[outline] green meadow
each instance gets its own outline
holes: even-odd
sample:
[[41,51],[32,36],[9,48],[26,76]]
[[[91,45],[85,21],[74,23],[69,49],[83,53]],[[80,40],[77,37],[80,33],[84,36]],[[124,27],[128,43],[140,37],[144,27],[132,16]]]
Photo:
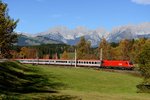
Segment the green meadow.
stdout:
[[[0,90],[1,94],[0,98],[3,99],[10,99],[17,100],[15,99],[34,100],[73,100],[125,100],[149,100],[150,98],[150,94],[141,93],[137,93],[138,89],[137,91],[136,85],[140,83],[143,79],[140,77],[134,76],[130,74],[125,73],[109,72],[104,71],[95,69],[87,68],[82,68],[78,67],[78,68],[62,66],[39,65],[24,65],[16,63],[10,63],[9,65],[5,64],[9,68],[13,64],[15,64],[22,67],[18,67],[18,68],[14,66],[10,69],[12,70],[20,73],[20,75],[16,74],[17,73],[12,74],[7,71],[6,77],[7,73],[10,77],[12,75],[14,79],[13,84],[16,85],[17,83],[20,88],[18,89],[13,87],[10,92],[10,90],[5,92],[1,91]],[[4,64],[0,64],[0,68],[3,69],[2,66]],[[8,81],[8,87],[11,82]],[[0,85],[2,85],[2,82],[0,82]],[[0,79],[2,80],[2,76]],[[12,79],[7,78],[10,80]],[[35,76],[38,75],[38,77]],[[19,76],[22,75],[21,77]]]

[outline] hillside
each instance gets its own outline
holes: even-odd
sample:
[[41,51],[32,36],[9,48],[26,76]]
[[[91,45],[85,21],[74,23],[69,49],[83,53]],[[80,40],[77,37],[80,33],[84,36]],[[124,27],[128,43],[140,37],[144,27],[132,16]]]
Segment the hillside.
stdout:
[[[149,100],[149,94],[143,94],[137,93],[138,89],[137,91],[136,85],[140,83],[143,80],[139,77],[137,77],[129,74],[112,72],[106,72],[101,70],[97,70],[82,68],[72,68],[59,66],[55,66],[39,65],[41,66],[36,66],[37,69],[39,69],[41,74],[45,74],[47,76],[51,77],[51,74],[56,76],[59,77],[59,82],[60,82],[66,85],[66,88],[62,88],[60,91],[60,94],[65,95],[70,95],[70,97],[75,97],[75,100],[100,100],[98,99],[103,100]],[[24,96],[29,96],[34,97],[40,94],[33,94],[35,95],[29,94],[24,94]],[[47,96],[49,94],[43,94],[43,96]],[[29,68],[33,66],[32,65],[28,65]]]
[[15,45],[24,46],[31,46],[35,45],[48,44],[56,44],[63,43],[63,42],[56,40],[49,39],[48,37],[40,36],[33,37],[25,35],[20,34],[18,38],[18,43]]
[[74,68],[56,66],[46,66],[40,65],[40,67],[44,74],[45,73],[54,73],[58,76],[60,77],[61,82],[65,83],[66,84],[68,88],[62,91],[63,94],[68,94],[76,96],[79,98],[81,98],[83,100],[149,100],[149,94],[143,94],[137,93],[138,89],[137,91],[136,85],[140,83],[143,80],[139,77],[137,77],[129,74],[123,73],[111,72],[107,72],[100,70],[89,69],[83,68]]
[[[53,82],[51,81],[52,79],[56,80],[54,82],[59,82],[65,84],[65,88],[63,88],[59,89],[59,93],[58,94],[56,93],[52,94],[47,92],[42,92],[42,96],[40,92],[36,93],[29,91],[31,92],[26,93],[22,93],[21,91],[19,95],[6,95],[10,98],[19,98],[17,97],[24,99],[41,99],[46,100],[52,96],[49,95],[57,95],[59,98],[58,100],[70,100],[70,99],[77,100],[104,100],[149,100],[149,94],[145,94],[137,93],[138,89],[137,91],[136,85],[140,83],[143,80],[139,77],[135,76],[125,73],[110,72],[106,72],[101,70],[88,69],[84,68],[77,68],[61,66],[55,66],[43,65],[35,66],[29,65],[25,65],[27,69],[25,73],[30,73],[31,70],[27,70],[28,69],[35,69],[34,74],[36,71],[36,75],[41,75],[45,77],[50,81],[48,82]],[[33,81],[35,81],[36,77],[32,76]],[[38,84],[40,80],[44,80],[38,78]],[[27,80],[31,79],[31,78],[26,78]],[[17,81],[16,80],[15,84],[19,82]],[[27,85],[31,87],[31,84]],[[61,96],[62,94],[61,99],[60,99],[60,94]],[[18,69],[17,67],[18,71],[21,71]],[[44,83],[47,81],[43,81]],[[37,86],[39,85],[34,85]]]
[[[40,70],[42,70],[37,67],[36,69],[35,66],[28,66],[24,65],[14,62],[0,62],[0,100],[36,100],[54,100],[58,99],[65,100],[70,100],[71,96],[63,95],[59,95],[58,93],[58,89],[64,87],[64,84],[60,83],[57,78],[56,76],[55,76],[51,73],[49,73],[49,76],[48,76],[40,71]],[[42,96],[38,94],[47,94],[43,96]],[[67,98],[69,99],[64,99]],[[54,94],[55,92],[55,96]],[[35,97],[34,95],[35,93]]]

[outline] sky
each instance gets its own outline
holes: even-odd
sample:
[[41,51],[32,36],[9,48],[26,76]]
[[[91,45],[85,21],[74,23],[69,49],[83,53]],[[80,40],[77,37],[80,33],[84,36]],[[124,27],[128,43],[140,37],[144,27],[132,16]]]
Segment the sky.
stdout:
[[8,14],[15,20],[19,19],[19,22],[15,31],[22,32],[26,32],[32,34],[33,34],[46,31],[51,28],[53,27],[60,26],[65,26],[71,29],[73,29],[77,27],[78,26],[82,26],[86,27],[90,29],[103,28],[109,31],[111,31],[114,27],[131,24],[138,24],[146,22],[150,22],[150,0],[1,0],[4,2],[8,4],[8,8],[9,10]]

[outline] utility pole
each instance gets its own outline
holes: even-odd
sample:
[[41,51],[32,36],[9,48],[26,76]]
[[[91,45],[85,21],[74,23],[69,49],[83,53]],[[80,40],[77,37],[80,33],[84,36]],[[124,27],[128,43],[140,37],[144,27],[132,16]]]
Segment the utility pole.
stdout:
[[50,63],[50,47],[49,49],[49,65]]
[[0,48],[0,60],[2,56],[1,55],[1,45]]
[[100,66],[101,68],[103,58],[102,57],[103,55],[102,54],[103,50],[102,52],[103,49],[101,47],[100,52]]
[[0,56],[1,54],[1,46],[0,48]]
[[39,63],[39,54],[37,49],[36,51],[36,55],[37,61],[37,66]]
[[76,48],[75,50],[75,69],[77,65],[76,53]]
[[102,61],[103,60],[102,55],[103,57],[102,52],[103,52],[101,47],[100,52],[100,60]]

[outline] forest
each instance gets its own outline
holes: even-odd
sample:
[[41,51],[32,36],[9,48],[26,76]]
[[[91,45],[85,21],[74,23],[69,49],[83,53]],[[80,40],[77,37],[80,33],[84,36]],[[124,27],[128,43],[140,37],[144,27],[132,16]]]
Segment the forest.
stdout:
[[130,40],[126,39],[122,40],[118,43],[108,43],[104,37],[99,44],[99,46],[94,48],[92,47],[90,41],[88,41],[83,37],[81,37],[80,41],[74,46],[69,45],[65,44],[46,44],[35,46],[22,46],[24,47],[18,46],[14,46],[11,51],[12,58],[16,59],[17,58],[38,58],[36,57],[43,59],[41,58],[48,59],[74,59],[74,56],[71,57],[73,58],[69,58],[70,53],[71,54],[74,54],[76,48],[77,52],[77,59],[96,59],[94,60],[100,59],[100,51],[102,47],[102,51],[103,59],[106,60],[128,60],[133,62],[134,63],[138,63],[139,54],[141,53],[144,46],[145,45],[149,43],[150,43],[150,39],[142,38],[138,39],[134,39]]

